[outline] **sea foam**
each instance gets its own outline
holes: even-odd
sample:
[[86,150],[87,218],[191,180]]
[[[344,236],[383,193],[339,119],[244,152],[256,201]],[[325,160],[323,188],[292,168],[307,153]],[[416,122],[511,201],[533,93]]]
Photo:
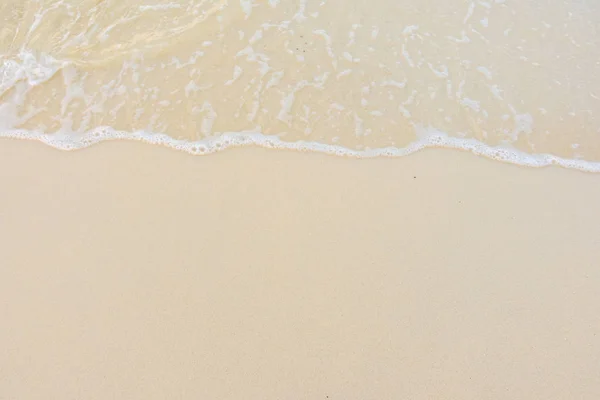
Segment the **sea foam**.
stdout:
[[234,147],[255,146],[265,148],[321,153],[331,155],[356,158],[397,157],[407,156],[421,150],[429,148],[445,148],[465,151],[494,160],[526,167],[545,167],[553,165],[588,172],[600,173],[600,162],[595,162],[562,158],[549,154],[530,154],[504,147],[493,147],[473,139],[450,137],[445,133],[430,127],[416,127],[420,138],[406,147],[387,147],[358,150],[346,148],[342,146],[309,141],[286,142],[276,135],[266,135],[259,132],[229,132],[197,141],[179,140],[162,133],[151,133],[143,131],[127,132],[115,130],[109,127],[100,127],[81,135],[74,136],[68,135],[48,134],[23,130],[11,130],[0,132],[0,137],[38,141],[57,149],[66,151],[82,149],[105,141],[120,140],[137,141],[154,145],[159,145],[194,155],[208,155]]

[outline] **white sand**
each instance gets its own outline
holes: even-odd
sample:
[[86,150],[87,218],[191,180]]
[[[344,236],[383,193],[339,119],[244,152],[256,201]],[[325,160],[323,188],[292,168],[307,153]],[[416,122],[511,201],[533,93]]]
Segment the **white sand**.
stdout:
[[170,150],[136,143],[109,143],[73,153],[58,152],[35,142],[0,141],[0,395],[2,399],[432,399],[600,399],[600,267],[600,176],[555,168],[523,169],[448,150],[430,150],[400,159],[353,160],[317,155],[255,149],[234,150],[207,157],[193,157]]

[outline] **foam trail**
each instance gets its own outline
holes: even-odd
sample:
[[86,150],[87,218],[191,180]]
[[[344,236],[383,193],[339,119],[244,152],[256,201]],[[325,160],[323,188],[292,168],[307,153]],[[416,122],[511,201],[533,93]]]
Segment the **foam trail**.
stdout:
[[326,144],[310,141],[287,142],[274,135],[266,135],[259,132],[228,132],[212,137],[197,141],[177,140],[165,134],[141,131],[129,132],[118,131],[108,127],[100,127],[76,138],[21,130],[12,130],[0,132],[0,137],[38,141],[60,150],[68,151],[82,149],[101,142],[115,140],[139,141],[144,143],[163,146],[194,155],[208,155],[236,147],[255,146],[265,148],[290,150],[320,153],[338,156],[358,158],[397,157],[407,156],[421,150],[429,148],[443,148],[467,151],[473,154],[502,162],[528,167],[536,167],[559,166],[564,168],[596,173],[600,172],[600,162],[595,162],[562,158],[549,154],[531,154],[512,149],[490,146],[477,140],[452,137],[431,127],[418,127],[417,128],[420,139],[402,148],[392,146],[362,150],[356,150],[337,145]]

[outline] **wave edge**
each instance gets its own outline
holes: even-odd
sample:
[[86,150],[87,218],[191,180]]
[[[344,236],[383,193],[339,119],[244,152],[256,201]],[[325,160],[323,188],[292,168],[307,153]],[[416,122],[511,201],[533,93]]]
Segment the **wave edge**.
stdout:
[[194,155],[206,155],[226,150],[233,147],[257,146],[264,148],[292,150],[358,158],[397,157],[406,156],[427,148],[446,148],[466,151],[489,159],[522,166],[540,168],[554,165],[570,169],[596,173],[600,172],[600,162],[564,158],[549,154],[530,154],[514,149],[490,146],[474,139],[458,138],[452,137],[431,127],[417,127],[419,139],[404,147],[387,147],[356,150],[340,146],[311,141],[286,142],[274,135],[268,135],[252,131],[228,132],[197,141],[175,139],[165,134],[142,131],[127,132],[115,130],[109,127],[100,127],[78,136],[59,134],[52,134],[16,129],[0,132],[0,138],[20,139],[38,141],[57,149],[66,151],[82,149],[106,141],[122,140],[137,141],[155,145],[160,145]]

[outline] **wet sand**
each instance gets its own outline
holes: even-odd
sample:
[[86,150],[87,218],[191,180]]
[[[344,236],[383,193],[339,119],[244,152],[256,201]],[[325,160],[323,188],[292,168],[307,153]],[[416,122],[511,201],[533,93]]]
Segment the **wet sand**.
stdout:
[[492,399],[600,399],[600,303],[597,290],[600,284],[600,176],[559,168],[527,169],[448,150],[428,150],[404,158],[361,160],[261,149],[238,149],[200,158],[159,147],[127,142],[104,143],[82,151],[60,152],[37,143],[4,139],[0,142],[0,315],[0,399]]

